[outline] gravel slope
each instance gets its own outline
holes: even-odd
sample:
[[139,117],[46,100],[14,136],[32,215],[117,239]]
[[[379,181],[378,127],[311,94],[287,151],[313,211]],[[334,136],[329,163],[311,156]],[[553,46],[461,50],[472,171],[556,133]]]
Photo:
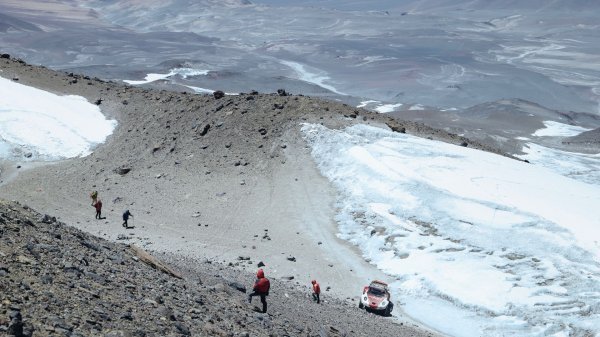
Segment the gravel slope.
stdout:
[[143,262],[129,246],[104,240],[64,224],[49,215],[44,216],[19,203],[0,201],[0,303],[0,333],[21,336],[169,336],[183,335],[206,336],[366,336],[372,333],[389,336],[432,336],[417,328],[358,310],[344,301],[328,297],[320,306],[308,298],[308,289],[302,289],[284,281],[273,279],[268,314],[261,314],[254,305],[246,303],[244,291],[253,283],[252,275],[208,260],[203,261],[185,260],[187,266],[173,270],[183,275],[183,279],[172,276]]

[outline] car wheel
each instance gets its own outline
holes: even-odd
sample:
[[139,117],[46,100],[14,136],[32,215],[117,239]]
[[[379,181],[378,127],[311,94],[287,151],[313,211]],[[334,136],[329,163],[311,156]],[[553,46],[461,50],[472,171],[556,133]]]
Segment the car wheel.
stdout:
[[385,310],[384,316],[385,315],[387,317],[391,316],[391,313],[393,309],[393,303],[390,302]]
[[363,303],[361,303],[363,302],[359,300],[359,304],[358,305],[359,309],[363,309],[364,307]]

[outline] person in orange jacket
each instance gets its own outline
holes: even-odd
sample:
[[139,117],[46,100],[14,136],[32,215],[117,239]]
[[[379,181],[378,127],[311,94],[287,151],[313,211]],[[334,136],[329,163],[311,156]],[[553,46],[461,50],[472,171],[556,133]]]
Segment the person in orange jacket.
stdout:
[[268,296],[270,287],[270,282],[264,275],[263,269],[258,269],[256,276],[258,277],[253,287],[253,291],[248,297],[248,302],[251,303],[252,297],[256,296],[260,296],[262,305],[263,307],[262,312],[265,313],[267,312],[267,307],[266,296]]
[[316,280],[312,280],[311,282],[312,284],[313,295],[312,293],[313,300],[315,300],[319,305],[320,301],[320,287],[319,282],[318,284]]

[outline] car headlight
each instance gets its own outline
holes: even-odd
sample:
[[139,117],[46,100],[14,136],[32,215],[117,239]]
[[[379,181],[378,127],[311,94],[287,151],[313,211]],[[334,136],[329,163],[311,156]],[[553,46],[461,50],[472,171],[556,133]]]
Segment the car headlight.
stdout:
[[383,300],[380,304],[379,307],[387,307],[388,303],[388,302],[387,300]]
[[368,302],[368,297],[367,296],[363,296],[362,298],[363,302]]

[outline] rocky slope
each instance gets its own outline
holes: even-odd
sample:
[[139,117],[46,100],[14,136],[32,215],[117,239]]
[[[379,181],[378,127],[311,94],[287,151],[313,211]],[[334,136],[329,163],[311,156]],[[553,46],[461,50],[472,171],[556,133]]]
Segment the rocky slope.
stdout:
[[347,302],[328,298],[319,305],[308,299],[308,291],[283,281],[273,280],[268,314],[259,313],[257,307],[246,303],[244,291],[253,281],[253,275],[210,261],[196,261],[170,257],[184,263],[186,267],[174,268],[174,272],[184,277],[178,278],[143,262],[130,246],[106,241],[66,225],[47,215],[41,215],[25,205],[0,200],[0,334],[23,336],[167,336],[183,335],[204,336],[362,336],[370,335],[393,336],[425,336],[429,334],[386,318],[363,312]]

